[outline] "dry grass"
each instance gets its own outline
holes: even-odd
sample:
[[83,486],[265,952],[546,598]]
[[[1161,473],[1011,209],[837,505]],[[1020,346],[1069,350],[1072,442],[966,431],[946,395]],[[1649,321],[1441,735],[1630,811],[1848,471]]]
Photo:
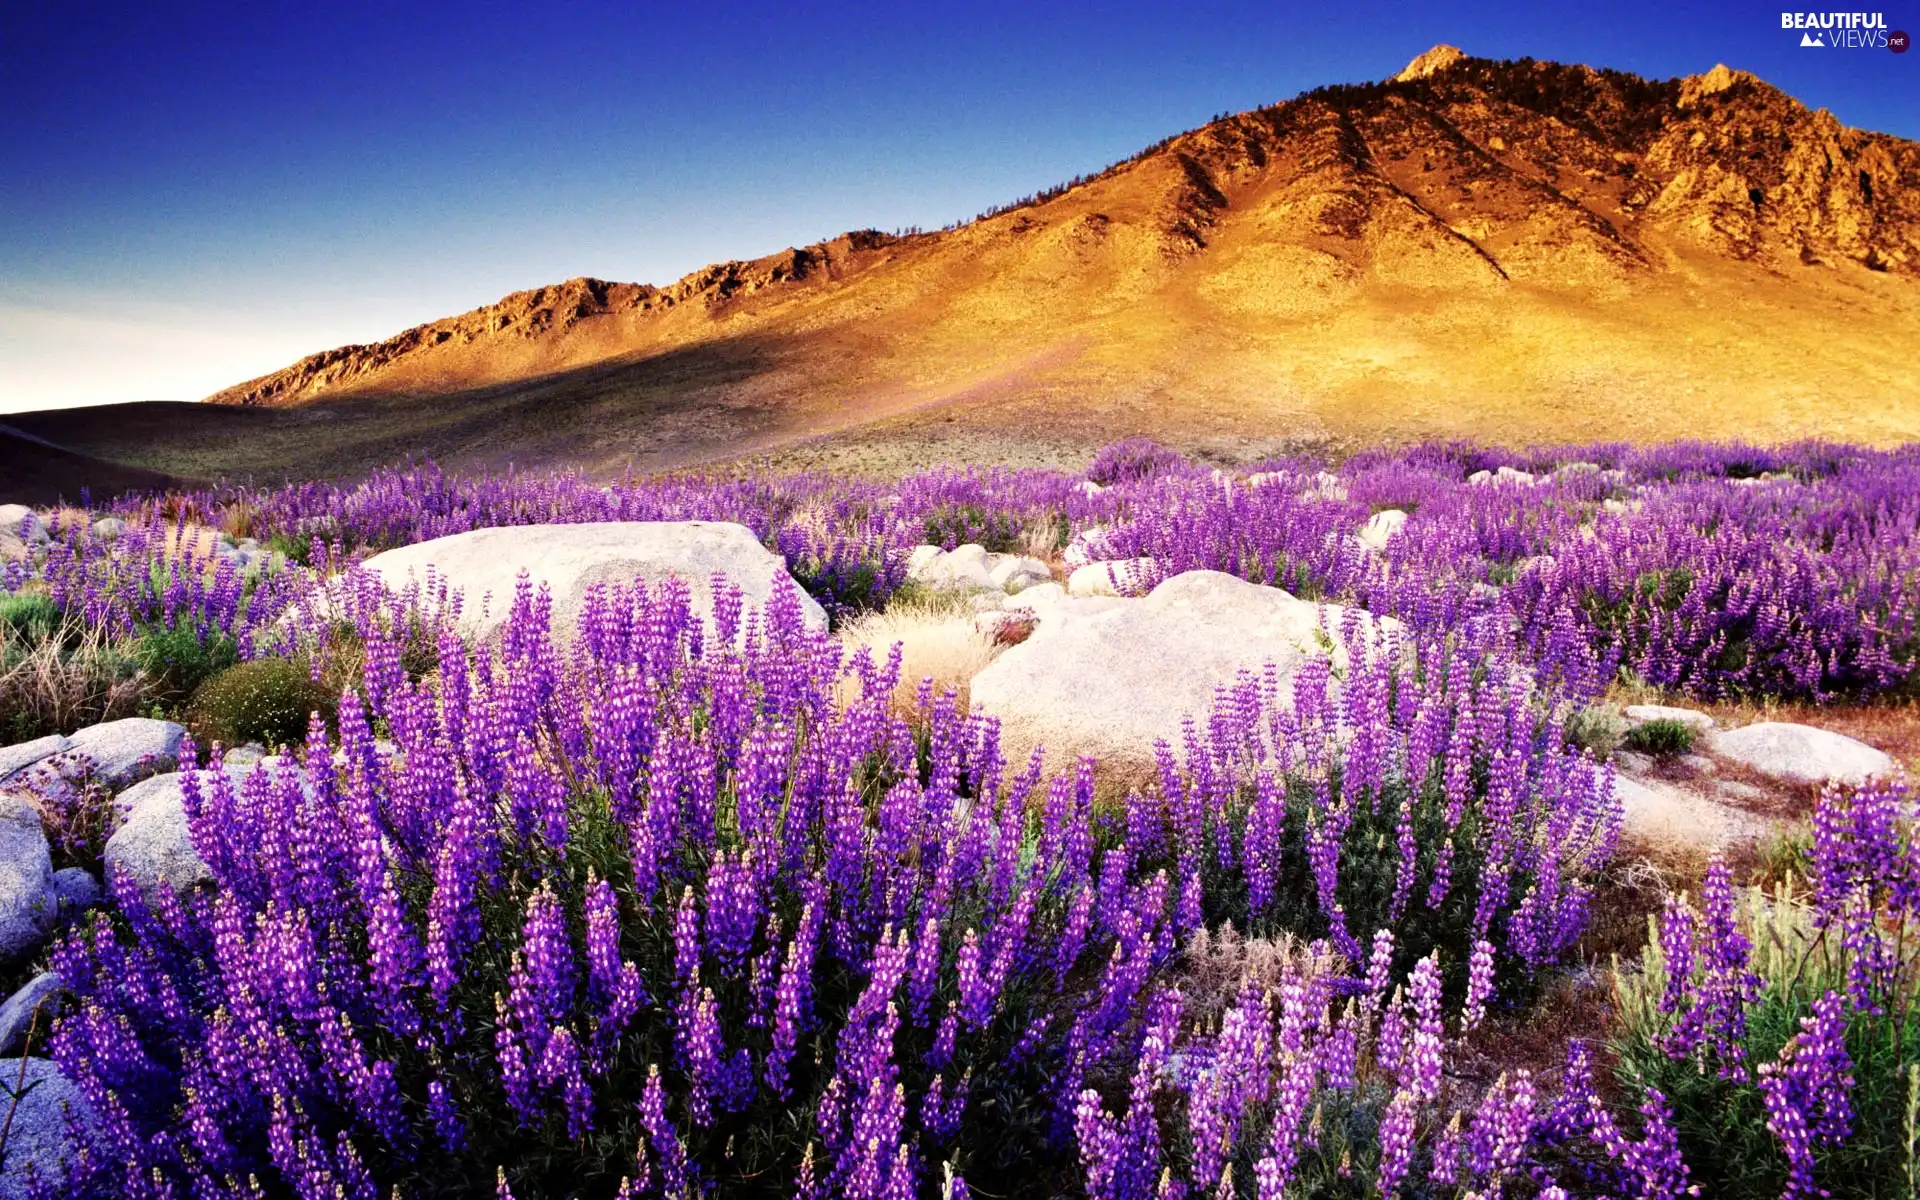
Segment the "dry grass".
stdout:
[[101,721],[139,714],[145,704],[145,679],[133,662],[126,648],[97,627],[69,623],[60,639],[32,641],[0,626],[0,741],[26,740],[51,733],[64,732]]
[[904,710],[912,707],[921,680],[932,678],[936,693],[952,689],[963,706],[969,704],[971,678],[993,661],[1001,650],[990,637],[974,629],[971,605],[962,597],[935,593],[896,601],[884,611],[864,615],[840,630],[840,639],[852,650],[868,646],[877,662],[884,662],[896,642],[902,649],[902,673],[894,700]]
[[1185,951],[1181,983],[1187,1016],[1204,1024],[1212,1023],[1233,1006],[1249,983],[1264,990],[1277,988],[1289,972],[1303,972],[1310,966],[1332,971],[1342,965],[1332,960],[1313,961],[1305,944],[1285,935],[1278,939],[1244,937],[1229,921],[1214,932],[1202,926],[1189,941]]

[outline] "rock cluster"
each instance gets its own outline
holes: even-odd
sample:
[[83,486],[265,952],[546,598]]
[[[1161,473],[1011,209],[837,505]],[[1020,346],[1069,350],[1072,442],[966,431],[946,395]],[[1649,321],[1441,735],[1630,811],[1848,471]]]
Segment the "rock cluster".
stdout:
[[1042,560],[1029,556],[991,553],[978,544],[969,543],[947,550],[931,545],[922,545],[910,552],[907,561],[909,578],[933,590],[971,592],[1013,592],[1052,579],[1051,568]]

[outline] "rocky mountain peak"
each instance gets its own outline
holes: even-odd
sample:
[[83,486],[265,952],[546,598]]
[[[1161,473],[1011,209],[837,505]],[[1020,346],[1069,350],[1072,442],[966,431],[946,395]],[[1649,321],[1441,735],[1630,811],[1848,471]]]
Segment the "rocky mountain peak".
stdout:
[[1439,44],[1412,59],[1404,69],[1393,78],[1396,83],[1428,78],[1468,57],[1459,48],[1446,44]]

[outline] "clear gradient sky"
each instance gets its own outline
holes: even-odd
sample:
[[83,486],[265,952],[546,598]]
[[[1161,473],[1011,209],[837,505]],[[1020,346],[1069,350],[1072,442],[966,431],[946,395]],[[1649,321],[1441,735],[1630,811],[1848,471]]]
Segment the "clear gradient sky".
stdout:
[[[1117,160],[1160,137],[1324,83],[1384,78],[1432,44],[1449,41],[1476,55],[1580,61],[1665,78],[1722,63],[1752,71],[1851,124],[1920,138],[1920,53],[1801,49],[1772,4],[1628,0],[1611,3],[1111,3],[875,4],[344,2],[126,4],[0,2],[0,412],[121,400],[192,399],[337,344],[380,339],[413,324],[492,302],[507,292],[584,274],[662,284],[714,260],[752,257],[858,227],[936,226]],[[1920,0],[1879,0],[1892,28],[1920,31]]]

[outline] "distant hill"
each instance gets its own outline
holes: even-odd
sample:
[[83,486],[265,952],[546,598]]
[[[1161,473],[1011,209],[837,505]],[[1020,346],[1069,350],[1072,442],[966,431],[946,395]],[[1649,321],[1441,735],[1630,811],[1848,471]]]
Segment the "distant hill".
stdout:
[[[411,451],[459,464],[574,462],[594,470],[667,467],[777,451],[853,467],[896,452],[1020,458],[1042,445],[1084,447],[1140,431],[1232,455],[1275,443],[1457,435],[1502,442],[1726,436],[1771,440],[1813,435],[1880,442],[1920,437],[1920,143],[1846,127],[1751,75],[1725,67],[1667,82],[1577,65],[1480,59],[1438,46],[1390,81],[1323,88],[1171,138],[1102,173],[944,231],[895,236],[868,231],[754,260],[720,263],[665,287],[582,278],[511,295],[486,308],[424,324],[379,344],[332,349],[210,397],[214,405],[326,411],[334,422],[288,438],[268,472],[337,473]],[[164,464],[169,450],[72,430],[92,447]]]
[[0,423],[0,503],[24,503],[42,506],[80,502],[84,488],[91,498],[105,498],[128,491],[157,491],[197,485],[194,481],[79,454],[14,427]]

